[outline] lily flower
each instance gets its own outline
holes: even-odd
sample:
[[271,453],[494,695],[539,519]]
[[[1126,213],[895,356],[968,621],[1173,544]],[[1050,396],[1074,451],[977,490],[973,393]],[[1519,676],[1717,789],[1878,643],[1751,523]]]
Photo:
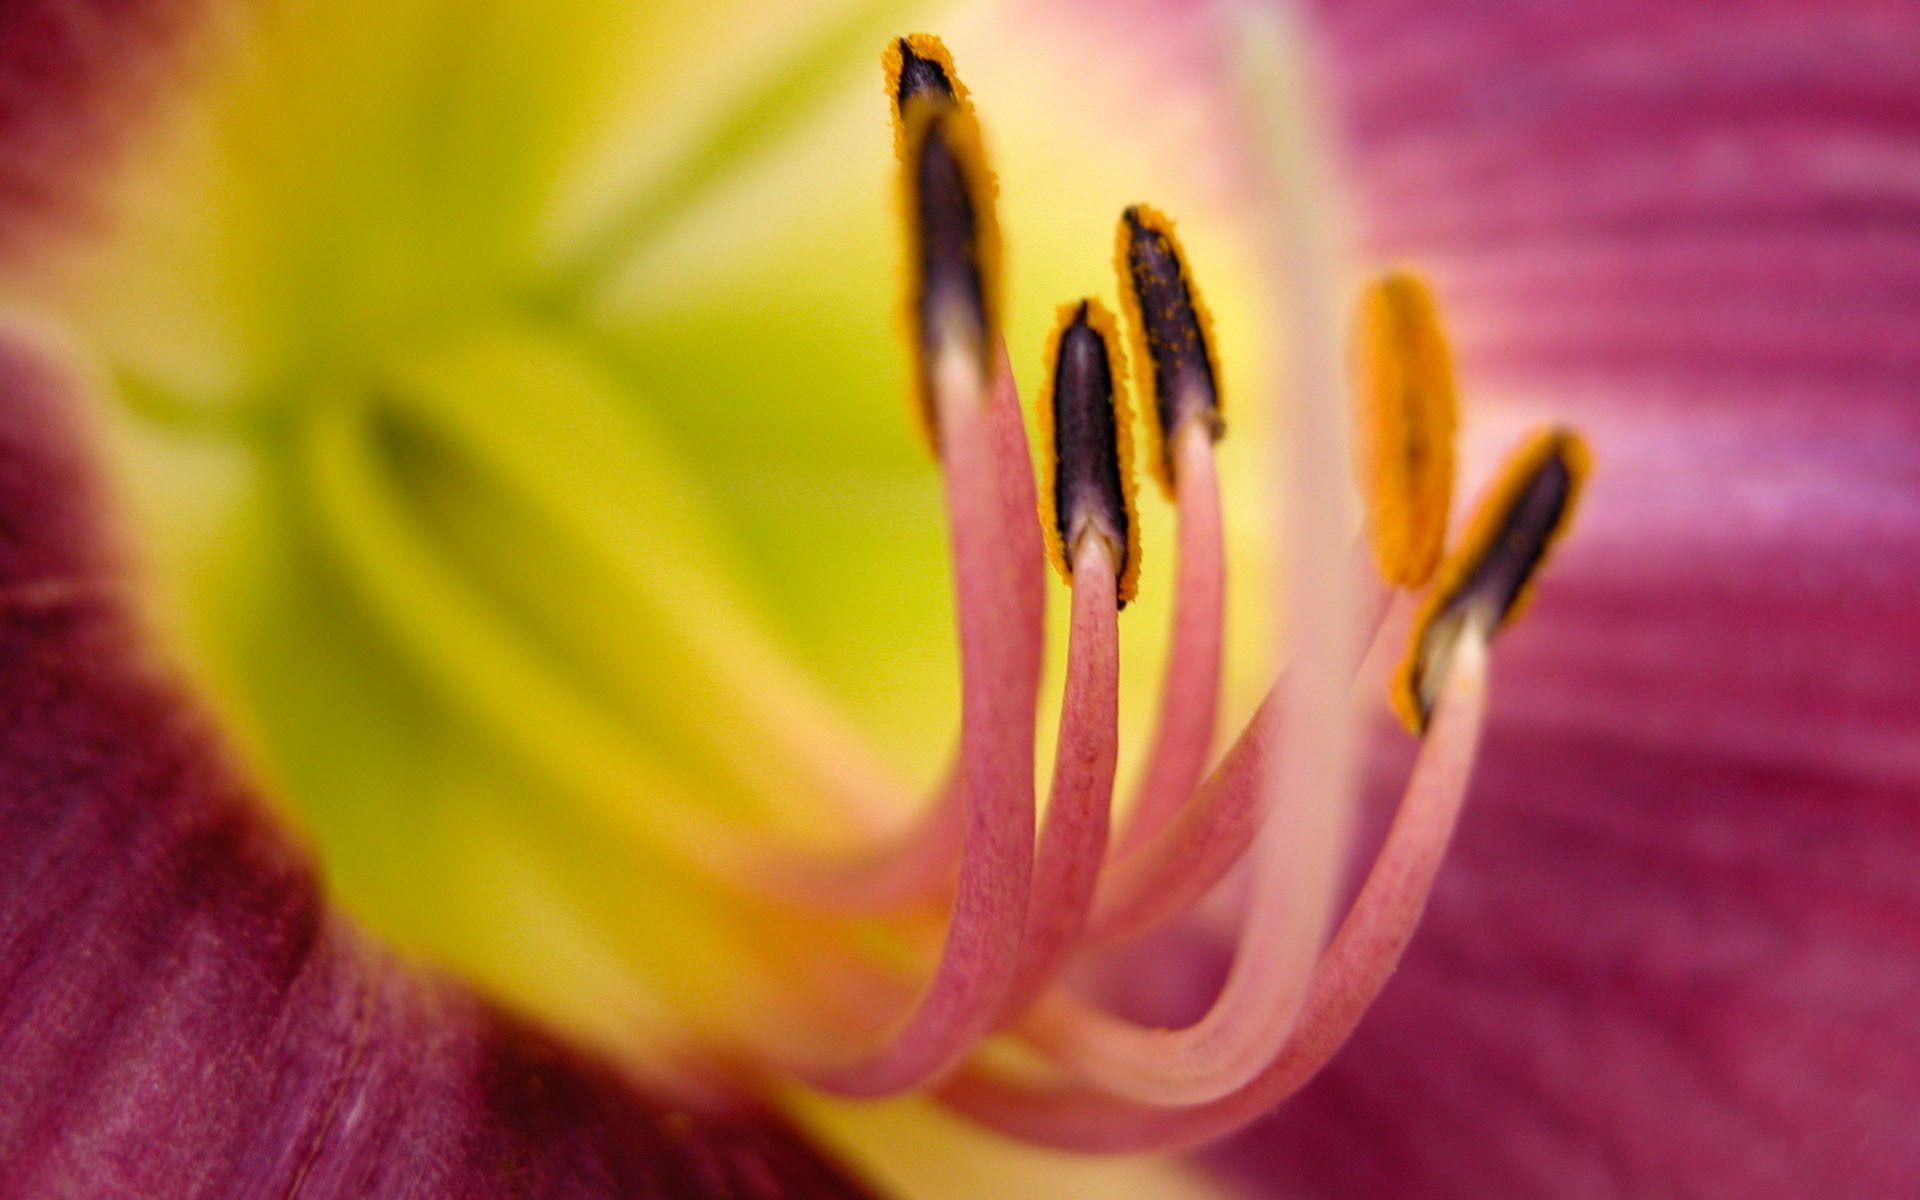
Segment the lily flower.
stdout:
[[[0,378],[0,664],[10,712],[0,759],[0,1192],[862,1195],[833,1156],[906,1194],[1206,1193],[1218,1184],[1335,1194],[1803,1193],[1842,1177],[1883,1193],[1910,1175],[1914,1042],[1912,672],[1890,659],[1914,596],[1912,434],[1895,403],[1913,374],[1881,294],[1902,279],[1884,102],[1903,87],[1900,13],[1402,14],[1330,3],[1302,30],[1266,17],[996,9],[955,19],[959,63],[888,10],[722,23],[583,0],[522,9],[144,8],[100,24],[82,7],[24,4],[0,31],[8,320]],[[1418,265],[1349,280],[1304,47],[1321,37],[1371,262]],[[1190,1169],[1035,1151],[1180,1151],[1227,1136],[1289,1101]],[[1516,621],[1587,480],[1587,440],[1603,465],[1536,614]],[[1045,656],[1043,558],[1068,587],[1064,666]],[[1454,519],[1454,346],[1459,350],[1462,478],[1487,481],[1471,518]],[[904,274],[907,317],[895,367],[880,354]],[[1135,434],[1167,504],[1134,493]],[[317,848],[325,885],[275,826],[286,820]],[[886,95],[853,80],[886,45]],[[1351,804],[1364,758],[1380,827]],[[1415,736],[1365,729],[1391,702]],[[1440,863],[1470,790],[1460,855]],[[1434,931],[1412,937],[1435,880]]]

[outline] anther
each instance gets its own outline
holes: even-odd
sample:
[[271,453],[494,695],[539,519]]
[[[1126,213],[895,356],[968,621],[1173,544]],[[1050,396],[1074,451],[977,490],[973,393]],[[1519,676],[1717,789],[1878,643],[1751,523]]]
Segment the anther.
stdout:
[[1409,651],[1395,677],[1391,697],[1404,722],[1416,733],[1424,730],[1462,639],[1488,640],[1524,608],[1531,582],[1571,516],[1591,460],[1583,440],[1571,430],[1557,428],[1538,433],[1513,456],[1471,523],[1462,544],[1444,564],[1415,621]]
[[1130,315],[1141,394],[1153,396],[1153,420],[1149,420],[1149,466],[1169,496],[1175,495],[1176,472],[1174,444],[1184,425],[1198,421],[1214,441],[1223,433],[1217,373],[1213,357],[1210,319],[1191,278],[1170,220],[1146,204],[1126,208],[1119,223],[1116,241],[1116,268],[1120,278],[1123,303]]
[[913,103],[909,106],[904,167],[913,274],[911,308],[922,412],[930,433],[937,431],[940,396],[984,395],[991,374],[992,332],[997,329],[996,276],[998,241],[991,200],[992,192],[980,150],[978,131],[970,116],[955,106]]
[[1145,204],[1125,209],[1116,231],[1116,265],[1123,302],[1129,313],[1140,394],[1153,400],[1147,422],[1147,464],[1178,509],[1178,559],[1172,639],[1154,739],[1118,849],[1123,856],[1140,848],[1179,811],[1200,780],[1216,728],[1224,614],[1224,560],[1213,445],[1221,434],[1218,379],[1210,323],[1168,218]]
[[964,93],[958,90],[950,56],[939,38],[925,34],[913,34],[894,40],[883,56],[887,90],[894,102],[896,114],[904,111],[914,97],[924,97],[951,103],[959,103]]
[[1118,578],[1117,602],[1122,609],[1135,593],[1139,567],[1138,530],[1133,504],[1131,417],[1118,363],[1122,362],[1117,328],[1111,315],[1093,299],[1063,306],[1048,352],[1048,382],[1039,406],[1048,479],[1041,486],[1042,519],[1050,558],[1063,580],[1071,583],[1083,540],[1092,535],[1105,540]]
[[1360,426],[1357,448],[1373,552],[1380,571],[1390,585],[1418,589],[1432,576],[1443,550],[1453,482],[1456,402],[1450,355],[1432,296],[1420,279],[1398,270],[1382,276],[1365,289],[1358,304],[1354,333],[1356,405]]

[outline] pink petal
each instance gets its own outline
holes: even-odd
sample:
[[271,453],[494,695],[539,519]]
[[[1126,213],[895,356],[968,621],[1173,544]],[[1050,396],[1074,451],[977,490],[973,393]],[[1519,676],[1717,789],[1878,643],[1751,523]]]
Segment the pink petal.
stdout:
[[1494,721],[1459,839],[1405,966],[1351,1045],[1306,1093],[1218,1154],[1220,1165],[1273,1191],[1326,1196],[1899,1195],[1920,1172],[1920,742],[1920,184],[1920,11],[1907,4],[1325,5],[1363,205],[1380,255],[1430,263],[1459,328],[1468,408],[1479,405],[1482,450],[1526,417],[1560,413],[1590,432],[1598,463],[1584,511],[1529,616],[1496,653]]
[[0,821],[0,1196],[616,1196],[839,1197],[868,1195],[766,1112],[645,1092],[612,1068],[505,1015],[450,981],[395,963],[327,909],[311,869],[263,814],[193,705],[148,669],[111,556],[100,548],[89,475],[74,435],[74,396],[42,364],[0,342]]
[[76,222],[79,187],[87,174],[135,126],[157,87],[179,69],[178,54],[186,35],[210,7],[206,0],[12,0],[0,8],[0,251],[11,251],[31,227]]

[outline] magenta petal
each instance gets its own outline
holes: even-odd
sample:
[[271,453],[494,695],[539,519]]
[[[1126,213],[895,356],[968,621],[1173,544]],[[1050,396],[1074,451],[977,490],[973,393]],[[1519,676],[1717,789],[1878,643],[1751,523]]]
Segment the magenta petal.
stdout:
[[847,1197],[868,1195],[765,1111],[688,1106],[645,1091],[607,1066],[507,1016],[448,981],[393,962],[327,909],[310,868],[266,819],[193,706],[141,664],[141,646],[94,530],[86,467],[71,436],[73,415],[58,379],[18,351],[0,345],[0,1194],[9,1197],[311,1196]]
[[186,35],[210,6],[206,0],[11,0],[0,7],[0,250],[11,249],[26,224],[73,221],[77,181],[112,148],[141,113],[143,104],[176,66],[174,59]]
[[1549,409],[1590,431],[1597,470],[1579,525],[1531,615],[1495,655],[1495,718],[1456,848],[1404,967],[1351,1045],[1307,1092],[1219,1154],[1232,1173],[1280,1192],[1328,1197],[1907,1195],[1920,1175],[1920,548],[1920,49],[1920,11],[1910,5],[1741,3],[1323,6],[1353,131],[1353,165],[1379,252],[1428,262],[1457,318],[1468,401]]

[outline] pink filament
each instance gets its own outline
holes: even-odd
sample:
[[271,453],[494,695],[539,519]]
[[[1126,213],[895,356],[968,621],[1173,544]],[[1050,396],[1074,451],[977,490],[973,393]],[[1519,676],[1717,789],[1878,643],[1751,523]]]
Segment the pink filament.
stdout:
[[[961,772],[967,816],[952,918],[933,981],[908,1018],[876,1049],[850,1065],[799,1068],[819,1087],[849,1095],[874,1096],[905,1090],[953,1068],[991,1028],[1014,977],[1028,905],[1034,849],[1034,734],[1044,602],[1024,428],[1004,354],[989,389],[941,379],[938,413],[954,572],[962,668]],[[1028,534],[1009,529],[1015,508],[1008,496],[1023,493],[1027,503],[1020,522]],[[1006,460],[1017,451],[1018,471]]]
[[1106,847],[1117,750],[1118,688],[1117,586],[1113,553],[1103,537],[1085,536],[1076,555],[1072,575],[1073,604],[1066,677],[1053,778],[1019,962],[1002,1018],[1011,1018],[1027,1007],[1046,985],[1075,944],[1088,911]]
[[[754,892],[826,911],[879,912],[929,904],[954,883],[968,820],[963,763],[957,762],[947,772],[931,804],[913,826],[874,845],[846,853],[824,853],[757,842],[712,855],[724,876]],[[997,536],[1012,556],[1007,569],[1018,619],[998,634],[1011,663],[1038,679],[1044,647],[1045,550],[1035,515],[1036,497],[1025,427],[1004,342],[998,350],[996,379],[988,398],[993,480],[999,501]]]
[[[1089,941],[1110,942],[1145,934],[1182,914],[1244,857],[1266,813],[1266,783],[1278,750],[1280,708],[1278,688],[1270,692],[1231,748],[1194,797],[1168,824],[1135,850],[1109,863],[1100,881],[1087,935]],[[1412,605],[1411,596],[1400,594],[1390,600],[1352,685],[1356,700],[1379,692],[1403,636]]]
[[1224,558],[1220,501],[1211,435],[1203,421],[1186,421],[1176,432],[1173,448],[1179,543],[1178,577],[1170,648],[1152,750],[1116,850],[1122,856],[1138,849],[1180,811],[1200,781],[1214,735],[1219,694],[1224,615]]
[[789,845],[757,843],[737,854],[721,868],[730,880],[761,895],[826,912],[878,912],[932,904],[954,881],[967,813],[958,765],[949,768],[931,805],[912,827],[885,839],[878,845],[840,854],[812,852]]
[[1244,857],[1265,814],[1266,782],[1274,759],[1280,721],[1278,695],[1271,691],[1242,733],[1190,803],[1167,825],[1132,853],[1110,862],[1100,881],[1086,936],[1090,942],[1111,943],[1144,934],[1182,914]]
[[1346,1040],[1394,970],[1418,922],[1459,813],[1483,723],[1486,681],[1485,642],[1476,634],[1464,639],[1388,836],[1354,904],[1315,969],[1299,1016],[1281,1048],[1240,1087],[1210,1101],[1184,1105],[1151,1104],[1118,1096],[1082,1081],[1029,1082],[976,1070],[955,1079],[940,1094],[948,1105],[1005,1133],[1046,1144],[1083,1151],[1162,1151],[1194,1146],[1226,1134],[1286,1098],[1306,1082]]

